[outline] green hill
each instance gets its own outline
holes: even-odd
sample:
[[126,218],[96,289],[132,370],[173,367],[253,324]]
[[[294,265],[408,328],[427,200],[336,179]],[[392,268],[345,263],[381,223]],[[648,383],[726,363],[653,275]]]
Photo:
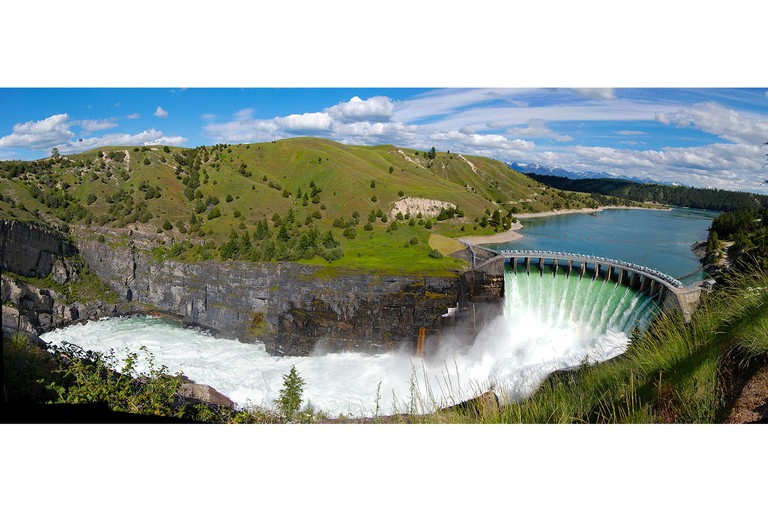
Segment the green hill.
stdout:
[[[158,242],[157,256],[187,259],[237,259],[257,261],[298,260],[335,267],[407,271],[443,271],[461,268],[462,263],[429,250],[430,233],[453,237],[465,234],[486,234],[509,228],[514,214],[598,205],[584,194],[560,192],[545,186],[495,160],[475,156],[383,146],[350,146],[318,138],[296,138],[264,143],[206,146],[190,149],[170,147],[106,147],[79,154],[28,162],[0,162],[0,216],[42,222],[65,229],[76,225],[107,228],[100,232],[117,237],[130,230],[156,235]],[[408,198],[412,209],[395,216],[394,206]],[[431,211],[421,211],[413,204],[427,205],[427,200],[444,202]]]

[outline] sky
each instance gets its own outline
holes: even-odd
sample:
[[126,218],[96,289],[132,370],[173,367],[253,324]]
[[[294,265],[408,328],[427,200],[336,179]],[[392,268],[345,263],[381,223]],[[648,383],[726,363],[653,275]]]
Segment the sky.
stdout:
[[768,89],[748,88],[466,88],[193,88],[0,88],[0,159],[35,159],[49,156],[54,146],[64,155],[108,145],[165,145],[191,147],[221,143],[250,143],[302,136],[324,137],[344,143],[367,145],[389,144],[422,150],[434,147],[439,151],[485,156],[508,162],[536,163],[576,171],[595,171],[695,186],[763,192],[766,159],[763,144],[768,138]]

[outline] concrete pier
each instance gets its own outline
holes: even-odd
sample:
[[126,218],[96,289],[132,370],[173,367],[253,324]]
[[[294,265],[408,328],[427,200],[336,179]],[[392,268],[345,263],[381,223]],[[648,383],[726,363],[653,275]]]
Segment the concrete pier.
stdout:
[[567,262],[567,273],[569,277],[574,266],[579,267],[579,277],[583,278],[589,271],[588,264],[595,268],[591,273],[591,279],[601,279],[615,281],[619,284],[624,284],[649,296],[660,303],[664,311],[677,310],[682,314],[685,320],[689,321],[692,313],[698,303],[701,291],[699,288],[687,288],[679,281],[654,269],[628,262],[596,256],[550,251],[522,251],[502,250],[494,257],[477,266],[474,270],[494,274],[503,270],[505,261],[509,261],[516,270],[517,261],[524,261],[526,272],[530,274],[531,259],[537,259],[539,273],[543,277],[545,263],[551,261],[554,275],[556,276],[558,264]]

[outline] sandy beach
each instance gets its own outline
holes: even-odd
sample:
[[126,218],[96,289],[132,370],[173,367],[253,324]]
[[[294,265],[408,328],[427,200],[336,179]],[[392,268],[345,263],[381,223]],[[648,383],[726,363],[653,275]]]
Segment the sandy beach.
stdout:
[[[517,232],[524,225],[518,220],[508,231],[491,235],[466,236],[458,239],[461,242],[473,245],[496,243],[505,243],[520,239],[523,235]],[[574,209],[532,213],[526,213],[514,215],[518,219],[524,219],[569,214],[592,213],[610,209],[648,209],[650,208],[622,206],[603,206],[595,209],[591,208]]]

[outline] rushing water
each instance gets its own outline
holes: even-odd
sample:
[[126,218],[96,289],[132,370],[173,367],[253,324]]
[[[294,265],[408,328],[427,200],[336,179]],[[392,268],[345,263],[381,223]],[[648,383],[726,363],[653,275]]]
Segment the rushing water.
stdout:
[[698,257],[690,251],[693,242],[706,240],[709,226],[718,212],[683,208],[675,208],[671,210],[611,209],[585,214],[568,214],[526,219],[522,220],[523,227],[520,231],[524,238],[509,243],[489,245],[490,248],[527,250],[532,249],[557,251],[596,255],[639,264],[658,270],[689,284],[704,278]]
[[56,330],[43,336],[44,340],[56,344],[66,341],[90,350],[105,352],[113,348],[118,356],[140,351],[142,345],[154,356],[156,365],[165,365],[171,373],[180,371],[194,381],[211,385],[241,406],[254,405],[272,407],[282,385],[282,377],[294,364],[305,382],[304,396],[315,408],[333,415],[346,414],[356,416],[374,415],[378,400],[379,414],[410,411],[425,412],[476,396],[494,384],[504,399],[516,399],[531,394],[549,373],[587,361],[598,362],[617,355],[625,351],[628,341],[627,332],[637,323],[647,322],[653,307],[647,298],[615,283],[598,280],[520,274],[507,276],[504,314],[479,333],[473,345],[445,336],[437,352],[422,360],[404,351],[378,355],[340,353],[305,357],[270,357],[262,343],[248,344],[220,338],[163,319],[144,317],[106,319]]

